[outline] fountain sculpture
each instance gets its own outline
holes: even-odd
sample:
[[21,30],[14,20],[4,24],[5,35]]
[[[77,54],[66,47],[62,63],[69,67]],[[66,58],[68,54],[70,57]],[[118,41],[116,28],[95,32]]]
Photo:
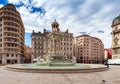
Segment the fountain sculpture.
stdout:
[[[39,58],[37,63],[36,64],[36,65],[40,65],[55,66],[71,66],[75,64],[76,63],[76,59],[73,55],[71,59],[69,59],[60,52],[60,46],[61,38],[62,34],[59,32],[52,32],[49,36],[50,40],[49,38],[49,49],[48,54],[44,55],[44,57],[42,58],[41,57]],[[44,62],[42,62],[39,60],[44,59]]]

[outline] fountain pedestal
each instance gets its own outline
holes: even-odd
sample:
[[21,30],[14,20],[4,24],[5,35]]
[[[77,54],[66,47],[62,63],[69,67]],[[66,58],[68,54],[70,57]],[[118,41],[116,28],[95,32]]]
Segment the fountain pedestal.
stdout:
[[75,64],[76,62],[76,60],[74,56],[71,60],[67,59],[68,58],[63,55],[58,53],[50,53],[52,54],[48,53],[50,54],[45,55],[45,60],[47,61],[43,62],[39,62],[39,61],[35,64],[40,65],[44,65],[42,64],[49,66],[71,66]]

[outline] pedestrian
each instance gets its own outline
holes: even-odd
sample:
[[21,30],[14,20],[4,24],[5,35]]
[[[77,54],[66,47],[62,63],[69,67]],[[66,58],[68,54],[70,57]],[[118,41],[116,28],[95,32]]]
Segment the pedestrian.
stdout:
[[109,65],[107,61],[107,68],[109,68]]
[[107,67],[108,68],[109,68],[108,59],[107,61],[106,59],[105,64]]
[[109,68],[109,64],[107,62],[107,68]]

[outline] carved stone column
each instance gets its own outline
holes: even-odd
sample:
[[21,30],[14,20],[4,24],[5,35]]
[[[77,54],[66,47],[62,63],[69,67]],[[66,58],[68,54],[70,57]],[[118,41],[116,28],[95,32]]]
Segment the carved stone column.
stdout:
[[56,45],[55,44],[55,38],[53,38],[53,53],[55,53],[55,49]]

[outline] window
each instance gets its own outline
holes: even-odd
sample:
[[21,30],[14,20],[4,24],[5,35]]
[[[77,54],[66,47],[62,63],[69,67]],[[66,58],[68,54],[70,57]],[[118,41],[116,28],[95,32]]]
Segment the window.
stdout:
[[118,34],[115,34],[115,38],[119,37],[118,36]]
[[11,54],[11,57],[14,57],[14,54]]
[[9,57],[9,54],[7,54],[7,57]]
[[2,24],[0,24],[0,27],[2,27]]
[[118,31],[118,27],[115,27],[115,31]]
[[114,54],[118,54],[118,50],[116,48],[114,51]]
[[69,48],[66,49],[69,50]]
[[118,23],[118,19],[117,18],[114,22],[114,24],[117,24]]
[[2,22],[2,19],[0,19],[0,22]]
[[117,38],[113,41],[115,41],[115,45],[119,44],[118,43],[118,39]]
[[15,60],[15,63],[17,63],[17,60]]

